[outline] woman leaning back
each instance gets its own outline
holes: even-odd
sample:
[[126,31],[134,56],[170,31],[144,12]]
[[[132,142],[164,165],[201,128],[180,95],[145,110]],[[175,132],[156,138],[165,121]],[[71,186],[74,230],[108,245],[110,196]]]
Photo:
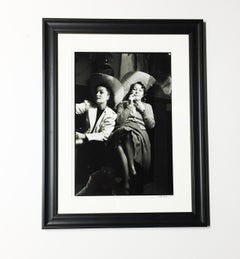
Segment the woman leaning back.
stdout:
[[124,192],[128,195],[130,187],[129,181],[131,176],[137,174],[135,164],[140,165],[142,169],[146,172],[149,170],[151,161],[151,147],[147,129],[152,129],[155,125],[155,121],[153,111],[151,105],[145,102],[146,87],[141,81],[137,81],[132,84],[126,96],[122,102],[118,105],[117,109],[117,113],[116,128],[112,134],[111,138],[111,142],[115,146],[123,171],[123,182]]

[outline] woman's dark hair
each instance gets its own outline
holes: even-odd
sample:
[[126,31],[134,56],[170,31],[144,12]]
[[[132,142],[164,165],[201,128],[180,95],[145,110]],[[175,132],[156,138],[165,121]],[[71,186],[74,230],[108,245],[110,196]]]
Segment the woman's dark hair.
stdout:
[[[109,100],[107,101],[107,105],[111,108],[115,107],[114,106],[114,95],[111,89],[108,85],[104,84],[101,84],[95,88],[96,91],[98,87],[101,86],[105,88],[106,88],[106,89],[109,94]],[[93,101],[95,102],[95,96]]]
[[124,100],[128,100],[129,97],[132,91],[133,87],[137,84],[141,85],[143,90],[144,91],[142,100],[141,101],[145,102],[146,100],[146,88],[145,86],[142,82],[138,81],[140,82],[136,82],[130,85],[130,88],[128,92],[124,98]]

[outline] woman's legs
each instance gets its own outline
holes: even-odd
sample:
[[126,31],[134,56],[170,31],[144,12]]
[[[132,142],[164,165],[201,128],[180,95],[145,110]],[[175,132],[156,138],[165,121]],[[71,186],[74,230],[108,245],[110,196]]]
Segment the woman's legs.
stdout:
[[124,175],[124,188],[127,190],[129,190],[129,174],[128,161],[125,153],[122,146],[120,145],[117,146],[117,151],[120,158],[122,169],[123,167]]
[[125,137],[122,143],[128,163],[129,173],[133,175],[136,175],[136,171],[134,163],[134,148],[130,134],[132,134],[128,132],[125,136]]
[[121,137],[121,143],[118,144],[116,148],[118,156],[120,159],[121,165],[123,172],[124,182],[123,182],[125,190],[130,188],[129,182],[130,178],[130,174],[132,175],[136,175],[136,170],[134,164],[134,146],[131,137],[130,132],[124,131]]

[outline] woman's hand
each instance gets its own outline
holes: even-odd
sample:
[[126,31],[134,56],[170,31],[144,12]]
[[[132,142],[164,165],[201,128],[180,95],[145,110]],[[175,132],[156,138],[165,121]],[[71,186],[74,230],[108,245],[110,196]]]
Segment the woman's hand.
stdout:
[[128,98],[128,99],[131,105],[132,103],[133,105],[134,98],[134,94],[130,94]]
[[76,140],[76,144],[83,144],[85,139],[86,139],[86,135],[82,133],[78,132],[75,133]]
[[144,102],[139,101],[141,100],[136,100],[135,99],[134,104],[137,110],[141,113],[143,113],[145,111],[145,107],[143,103]]

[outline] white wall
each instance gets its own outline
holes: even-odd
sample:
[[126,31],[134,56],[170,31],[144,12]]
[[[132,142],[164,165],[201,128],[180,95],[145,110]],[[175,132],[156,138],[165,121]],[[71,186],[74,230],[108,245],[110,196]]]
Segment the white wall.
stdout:
[[[7,259],[11,258],[40,259],[56,258],[60,259],[71,258],[101,259],[140,258],[169,258],[200,259],[204,258],[233,259],[240,258],[239,242],[240,220],[240,162],[240,136],[240,107],[239,102],[240,87],[238,78],[239,74],[240,47],[240,4],[239,0],[197,0],[150,0],[146,1],[130,0],[113,1],[107,0],[98,1],[94,0],[51,0],[33,1],[29,0],[13,1],[9,0],[0,2],[0,75],[1,94],[0,109],[1,113],[0,140],[1,153],[0,168],[0,258]],[[42,159],[42,40],[42,17],[77,18],[178,18],[200,18],[205,20],[207,25],[208,112],[209,120],[210,199],[211,211],[211,226],[206,228],[98,229],[53,230],[41,230]]]

